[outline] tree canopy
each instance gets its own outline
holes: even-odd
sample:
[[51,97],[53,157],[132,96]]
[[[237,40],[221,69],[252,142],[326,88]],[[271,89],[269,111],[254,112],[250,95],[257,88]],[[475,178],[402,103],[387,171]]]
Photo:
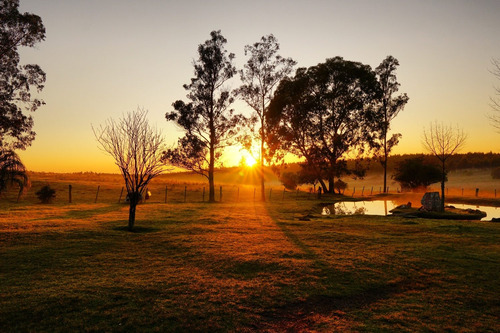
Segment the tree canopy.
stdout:
[[270,142],[267,138],[267,116],[268,108],[276,88],[280,81],[289,75],[296,63],[292,58],[284,58],[278,54],[279,48],[279,44],[276,38],[272,34],[267,36],[263,36],[260,41],[253,44],[245,46],[245,55],[249,56],[243,70],[240,71],[241,79],[243,83],[237,91],[238,95],[254,110],[254,114],[248,119],[248,126],[250,129],[250,135],[243,136],[243,145],[251,154],[255,154],[256,152],[251,151],[255,141],[259,142],[258,160],[260,165],[261,199],[265,201],[264,172],[264,164],[269,161],[273,154],[273,149],[269,146]]
[[21,65],[18,49],[22,47],[32,47],[45,39],[45,29],[39,16],[28,13],[21,14],[18,9],[19,5],[19,0],[0,0],[0,148],[19,149],[24,149],[31,144],[35,136],[33,129],[33,120],[31,116],[24,113],[28,111],[35,112],[44,102],[39,99],[33,98],[32,93],[35,90],[39,92],[43,89],[46,75],[42,69],[36,64]]
[[305,159],[309,169],[315,172],[324,189],[327,189],[322,179],[327,179],[329,183],[328,191],[333,192],[334,177],[340,177],[348,171],[344,160],[349,153],[362,152],[366,146],[373,128],[370,116],[371,108],[379,93],[377,80],[374,72],[369,66],[358,62],[348,61],[336,56],[308,69],[302,68],[298,69],[294,77],[282,80],[270,105],[269,122],[272,129],[272,139],[280,142],[283,149]]
[[166,150],[164,157],[172,164],[191,170],[208,178],[209,184],[209,202],[215,201],[214,171],[215,165],[219,158],[221,149],[225,147],[237,131],[237,126],[242,122],[242,117],[234,114],[234,110],[229,108],[234,100],[229,89],[223,85],[236,74],[236,69],[232,62],[235,54],[228,53],[224,46],[228,42],[219,31],[211,31],[211,38],[197,48],[199,57],[194,63],[194,71],[195,77],[191,79],[191,83],[183,86],[188,92],[187,98],[189,102],[178,100],[172,104],[175,110],[166,114],[167,121],[175,121],[177,125],[185,131],[185,136],[179,139],[177,147]]

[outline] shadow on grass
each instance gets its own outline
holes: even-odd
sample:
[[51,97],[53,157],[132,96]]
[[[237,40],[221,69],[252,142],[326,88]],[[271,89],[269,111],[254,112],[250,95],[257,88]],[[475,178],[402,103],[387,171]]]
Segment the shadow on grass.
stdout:
[[110,205],[102,207],[91,209],[84,209],[86,210],[79,209],[75,209],[67,212],[65,216],[62,218],[77,219],[86,219],[91,218],[97,215],[109,213],[115,211],[119,210],[123,207],[121,205],[113,204],[115,205]]
[[160,231],[162,229],[158,228],[148,227],[136,226],[131,230],[129,230],[128,226],[118,226],[120,227],[116,227],[112,228],[112,230],[119,231],[123,231],[133,233],[151,233]]

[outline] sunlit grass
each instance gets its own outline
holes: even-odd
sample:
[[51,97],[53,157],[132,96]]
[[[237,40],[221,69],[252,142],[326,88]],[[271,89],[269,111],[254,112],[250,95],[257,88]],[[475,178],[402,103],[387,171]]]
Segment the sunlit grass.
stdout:
[[[13,331],[324,331],[499,331],[500,287],[498,276],[500,269],[500,225],[494,223],[365,216],[321,216],[318,201],[306,194],[287,193],[285,200],[277,192],[270,202],[253,201],[253,188],[240,188],[238,201],[236,188],[226,188],[222,203],[209,204],[201,200],[203,184],[171,184],[173,198],[164,204],[164,182],[153,186],[153,200],[138,207],[135,233],[126,231],[127,206],[117,200],[122,184],[112,178],[99,180],[103,190],[101,199],[94,203],[97,182],[70,180],[81,196],[69,205],[64,194],[68,180],[45,179],[61,191],[54,205],[42,205],[28,195],[18,204],[8,198],[0,203],[0,331]],[[184,186],[189,186],[190,194],[187,203],[183,202]],[[300,220],[305,215],[310,217],[309,221]]]

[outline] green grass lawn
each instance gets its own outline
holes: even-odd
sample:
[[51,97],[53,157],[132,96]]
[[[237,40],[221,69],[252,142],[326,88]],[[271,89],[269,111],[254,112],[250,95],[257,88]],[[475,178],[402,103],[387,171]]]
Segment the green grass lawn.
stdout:
[[[201,185],[189,184],[188,202],[183,202],[184,184],[178,183],[170,187],[175,195],[166,205],[163,201],[164,183],[152,186],[154,200],[138,207],[135,233],[126,231],[128,208],[117,200],[121,187],[118,177],[96,181],[54,180],[34,180],[34,188],[49,182],[59,191],[54,204],[41,205],[30,192],[17,204],[15,193],[4,196],[0,202],[0,332],[135,331],[266,331],[271,332],[294,331],[381,331],[385,332],[444,331],[477,332],[500,331],[500,224],[490,222],[433,220],[413,218],[370,216],[322,216],[319,201],[306,194],[273,192],[272,202],[252,201],[253,188],[238,190],[226,186],[223,203],[209,204],[201,201]],[[67,203],[68,181],[75,186],[73,203]],[[102,186],[98,202],[94,204],[97,184]]]

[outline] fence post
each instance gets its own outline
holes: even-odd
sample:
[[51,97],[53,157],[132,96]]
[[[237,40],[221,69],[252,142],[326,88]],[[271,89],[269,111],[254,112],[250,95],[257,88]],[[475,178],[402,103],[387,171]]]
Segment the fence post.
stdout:
[[364,196],[364,192],[365,186],[363,186],[361,194],[361,196]]
[[479,188],[476,188],[475,195],[477,198],[478,196]]
[[100,188],[100,184],[97,189],[95,200],[95,204],[97,201]]
[[222,201],[222,186],[220,186],[220,201]]
[[168,191],[168,186],[166,186],[165,189],[165,203],[167,203]]
[[373,195],[373,187],[372,185],[370,195]]
[[354,196],[355,192],[355,188],[354,186],[352,196]]
[[69,203],[72,203],[72,185],[68,185],[69,193]]
[[284,200],[285,192],[285,191],[286,190],[284,186],[282,197],[282,202]]
[[185,186],[184,197],[184,202],[186,202],[187,188],[187,186]]
[[119,198],[118,203],[120,203],[123,193],[124,187],[123,188],[122,186],[121,191]]
[[462,187],[462,198],[464,194],[464,189]]
[[205,193],[205,187],[203,187],[203,191],[202,200],[204,203]]

